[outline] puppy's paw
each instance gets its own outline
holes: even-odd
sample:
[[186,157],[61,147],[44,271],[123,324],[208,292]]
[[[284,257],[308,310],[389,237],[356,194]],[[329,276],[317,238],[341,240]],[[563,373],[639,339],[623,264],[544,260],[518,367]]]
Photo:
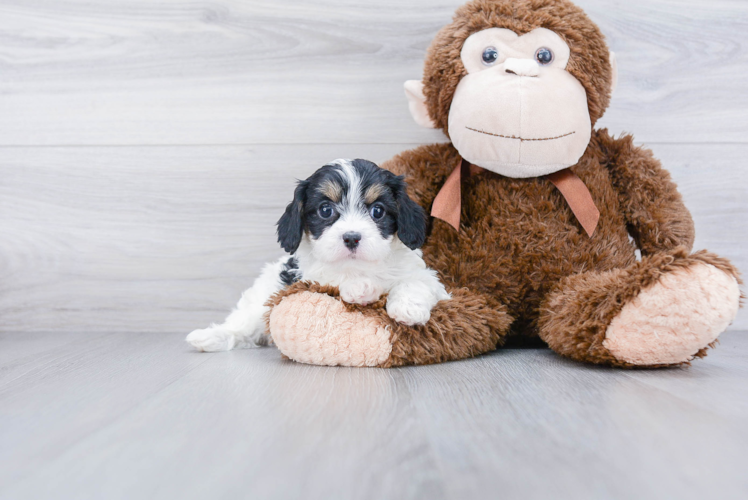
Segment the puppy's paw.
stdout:
[[207,352],[227,351],[234,348],[236,340],[235,336],[228,330],[220,326],[213,326],[208,328],[195,330],[188,335],[185,340],[190,344],[200,351]]
[[417,325],[424,325],[430,318],[431,307],[425,301],[415,298],[403,297],[401,296],[396,298],[388,300],[386,308],[388,315],[395,320],[399,322],[410,326]]
[[358,280],[350,282],[345,282],[339,287],[341,298],[346,302],[354,304],[367,305],[379,299],[383,292],[383,288],[373,283],[369,280]]

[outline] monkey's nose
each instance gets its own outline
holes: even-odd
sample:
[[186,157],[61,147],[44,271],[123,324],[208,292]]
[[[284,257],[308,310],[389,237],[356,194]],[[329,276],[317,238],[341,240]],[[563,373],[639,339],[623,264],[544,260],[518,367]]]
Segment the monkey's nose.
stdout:
[[342,237],[345,245],[348,249],[352,250],[357,247],[362,237],[360,233],[356,232],[346,232]]
[[539,65],[535,60],[529,59],[508,58],[504,63],[505,72],[520,76],[535,77],[539,76]]

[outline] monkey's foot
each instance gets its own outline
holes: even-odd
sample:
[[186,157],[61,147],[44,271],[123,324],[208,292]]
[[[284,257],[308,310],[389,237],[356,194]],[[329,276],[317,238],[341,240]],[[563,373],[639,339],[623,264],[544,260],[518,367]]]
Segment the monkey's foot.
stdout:
[[617,359],[633,365],[666,365],[684,363],[697,356],[723,332],[735,317],[739,307],[740,293],[736,279],[732,276],[713,266],[702,262],[699,262],[663,275],[655,285],[643,290],[624,307],[607,328],[603,345]]
[[435,363],[475,356],[494,349],[507,332],[512,321],[503,305],[488,302],[487,298],[464,289],[453,290],[451,299],[438,302],[431,312],[431,316],[425,324],[410,326],[398,322],[389,316],[386,309],[386,296],[367,306],[342,302],[337,288],[304,282],[299,282],[273,296],[268,303],[272,310],[266,317],[269,332],[280,351],[290,359],[308,364],[350,366],[370,366],[389,367],[406,365]]
[[386,362],[392,350],[389,327],[379,322],[376,317],[367,317],[356,311],[348,311],[345,306],[338,298],[322,293],[303,291],[283,298],[273,309],[269,318],[269,326],[274,342],[282,353],[294,361],[310,364],[340,366],[376,366]]
[[705,251],[690,254],[686,248],[676,248],[671,251],[646,256],[629,267],[600,272],[590,271],[569,276],[561,280],[541,308],[539,334],[557,353],[579,361],[625,367],[656,367],[675,366],[705,355],[708,348],[735,317],[740,301],[738,272],[727,260]]

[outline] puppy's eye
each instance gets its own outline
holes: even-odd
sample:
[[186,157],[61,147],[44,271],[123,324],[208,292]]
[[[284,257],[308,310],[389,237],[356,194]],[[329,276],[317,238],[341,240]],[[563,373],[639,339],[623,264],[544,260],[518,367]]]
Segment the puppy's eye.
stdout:
[[329,203],[322,203],[318,209],[318,213],[320,217],[324,219],[328,219],[334,215],[335,211],[331,204]]
[[537,50],[535,57],[536,61],[541,65],[547,65],[551,63],[554,58],[553,53],[549,48],[544,47]]
[[495,47],[488,47],[483,50],[482,56],[482,61],[484,65],[489,66],[493,65],[497,61],[499,57],[499,53]]
[[380,219],[385,215],[386,211],[384,207],[380,204],[376,204],[371,207],[370,212],[371,217],[376,220]]

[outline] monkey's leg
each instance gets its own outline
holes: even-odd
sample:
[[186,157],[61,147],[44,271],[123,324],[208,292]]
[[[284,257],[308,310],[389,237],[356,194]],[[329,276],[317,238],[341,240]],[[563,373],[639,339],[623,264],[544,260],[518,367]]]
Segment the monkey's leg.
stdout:
[[627,367],[639,366],[658,367],[687,363],[696,357],[703,357],[707,349],[733,320],[739,307],[740,296],[738,272],[727,260],[704,251],[689,255],[685,249],[677,249],[668,253],[650,255],[629,267],[605,272],[588,272],[568,277],[561,281],[543,304],[539,324],[540,337],[557,353],[579,361]]
[[321,365],[392,367],[413,364],[429,364],[472,357],[495,349],[502,342],[512,320],[503,307],[491,303],[490,299],[463,289],[452,290],[452,300],[438,302],[431,313],[431,319],[424,325],[411,327],[398,323],[387,315],[385,296],[374,304],[363,306],[348,304],[341,300],[336,288],[300,282],[277,294],[271,301],[272,309],[267,317],[272,339],[284,355],[298,362]]

